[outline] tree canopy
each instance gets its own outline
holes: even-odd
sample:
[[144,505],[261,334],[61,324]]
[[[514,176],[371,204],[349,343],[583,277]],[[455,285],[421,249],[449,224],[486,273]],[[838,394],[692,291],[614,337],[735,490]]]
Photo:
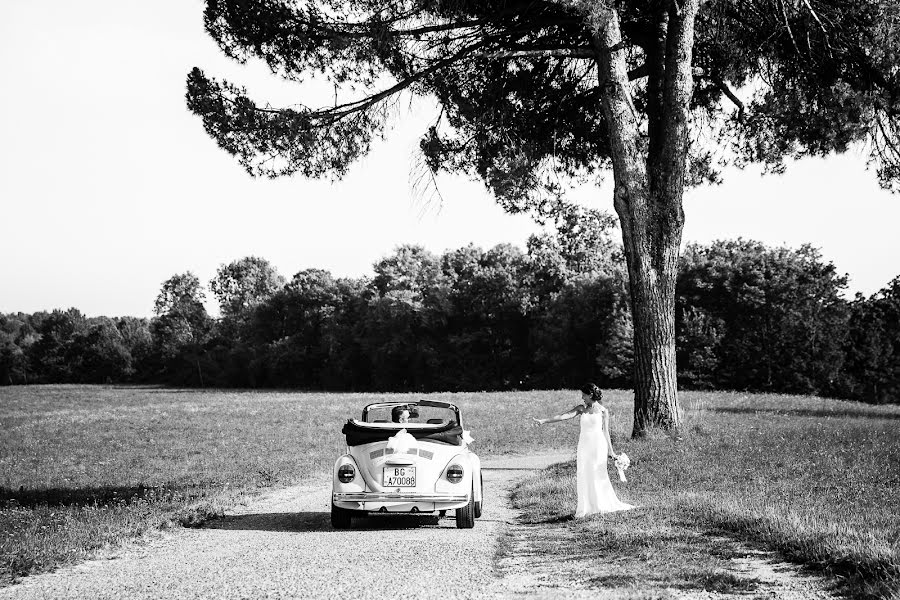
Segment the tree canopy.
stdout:
[[682,256],[676,298],[678,313],[680,380],[689,387],[776,390],[781,392],[835,394],[840,392],[836,384],[841,378],[850,310],[841,295],[846,288],[847,277],[838,274],[833,264],[823,262],[817,250],[805,244],[798,249],[765,247],[762,243],[738,239],[717,241],[707,246],[689,244]]
[[[442,111],[420,143],[431,171],[444,169],[478,175],[508,209],[533,207],[561,192],[559,175],[588,178],[610,164],[609,125],[598,107],[603,81],[598,76],[596,59],[603,53],[624,49],[633,86],[633,105],[648,143],[654,143],[653,126],[665,115],[652,71],[665,69],[659,47],[671,2],[659,0],[621,0],[610,3],[620,12],[621,48],[598,48],[594,35],[596,13],[609,2],[512,1],[499,4],[475,1],[267,0],[208,0],[205,27],[225,53],[241,61],[260,58],[279,76],[298,82],[313,74],[327,77],[352,97],[328,107],[290,106],[276,109],[253,99],[245,89],[194,69],[188,76],[188,105],[201,117],[209,134],[251,173],[272,176],[297,172],[309,176],[342,175],[387,127],[401,92],[434,97]],[[897,136],[900,112],[900,6],[889,0],[707,0],[697,13],[693,54],[692,143],[689,182],[717,181],[722,165],[758,162],[779,170],[785,158],[844,151],[855,142],[868,141],[883,186],[896,188],[900,169]]]
[[229,319],[240,319],[254,307],[269,297],[284,285],[284,279],[268,261],[260,257],[250,256],[220,266],[217,270],[216,275],[210,282],[210,289],[218,301],[221,314]]

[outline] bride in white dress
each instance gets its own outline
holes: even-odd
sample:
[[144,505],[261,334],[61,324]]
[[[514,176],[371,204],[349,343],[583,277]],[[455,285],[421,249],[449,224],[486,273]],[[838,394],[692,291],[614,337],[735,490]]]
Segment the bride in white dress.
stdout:
[[544,419],[532,419],[539,425],[580,417],[580,435],[577,449],[576,468],[577,507],[575,513],[576,518],[598,513],[605,513],[631,509],[632,505],[620,501],[613,490],[607,471],[607,454],[614,459],[618,458],[613,449],[609,435],[609,411],[601,405],[602,393],[595,384],[587,384],[581,388],[583,404],[573,407],[570,411]]

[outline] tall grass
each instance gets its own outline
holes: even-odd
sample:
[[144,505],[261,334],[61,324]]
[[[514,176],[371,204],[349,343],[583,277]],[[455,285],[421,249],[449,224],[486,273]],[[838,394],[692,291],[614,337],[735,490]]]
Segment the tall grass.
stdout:
[[[381,395],[235,391],[208,391],[89,386],[0,387],[0,583],[91,555],[99,548],[176,523],[194,525],[263,488],[311,480],[326,481],[334,460],[345,448],[340,426],[347,418],[358,417],[364,404],[389,398],[418,398],[415,394]],[[474,433],[476,451],[485,454],[531,451],[554,445],[551,435],[530,435],[527,425],[528,414],[538,414],[573,394],[561,392],[517,394],[436,394],[428,397],[456,402],[462,409],[465,427]],[[564,439],[555,446],[566,447],[572,440]]]
[[[900,578],[900,407],[878,407],[807,397],[713,393],[686,393],[681,397],[685,406],[683,430],[675,437],[655,435],[645,440],[627,440],[631,419],[623,418],[613,420],[614,443],[633,460],[628,484],[616,486],[623,498],[646,508],[616,520],[626,531],[644,531],[648,520],[673,524],[695,523],[702,527],[723,530],[778,550],[792,560],[843,578],[844,591],[856,597],[896,597]],[[526,510],[531,520],[552,520],[573,512],[575,498],[573,465],[565,465],[525,481],[514,496],[517,503]],[[601,518],[598,528],[607,527]]]
[[[266,487],[327,480],[334,458],[345,449],[339,426],[369,402],[420,396],[188,390],[86,386],[0,387],[0,582],[93,555],[100,548],[174,524],[195,524]],[[879,596],[898,579],[900,524],[900,407],[875,407],[813,398],[715,393],[683,393],[686,408],[682,436],[630,441],[631,393],[608,392],[616,449],[631,455],[630,484],[617,487],[624,499],[646,507],[625,516],[632,534],[650,520],[658,524],[621,543],[645,545],[666,537],[671,523],[701,522],[705,526],[723,528],[782,550],[794,559],[855,578],[857,589]],[[538,392],[431,394],[428,398],[455,401],[476,441],[474,447],[482,455],[568,449],[574,453],[579,428],[576,422],[534,428],[529,419],[568,409],[579,399],[576,391]],[[571,513],[574,507],[574,468],[569,464],[523,485],[516,498],[534,520],[548,520]],[[578,544],[589,549],[595,536],[585,533]],[[602,520],[581,526],[585,532],[604,526]],[[696,576],[717,582],[714,572],[707,569]],[[687,532],[681,540],[691,548]]]

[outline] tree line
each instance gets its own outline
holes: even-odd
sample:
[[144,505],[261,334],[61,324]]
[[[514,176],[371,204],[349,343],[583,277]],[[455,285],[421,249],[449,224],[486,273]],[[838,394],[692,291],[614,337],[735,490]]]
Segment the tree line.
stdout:
[[[633,363],[633,329],[621,249],[612,242],[610,219],[600,213],[575,209],[557,219],[555,232],[530,237],[525,250],[506,244],[485,250],[471,245],[437,255],[417,246],[402,246],[375,264],[370,278],[336,278],[322,269],[303,269],[287,281],[264,259],[250,256],[220,267],[207,287],[191,272],[175,275],[163,283],[151,319],[86,317],[76,309],[0,315],[0,380],[3,384],[136,382],[196,386],[392,391],[481,390],[573,387],[591,378],[605,387],[631,387]],[[678,385],[690,389],[728,389],[826,395],[877,403],[898,402],[900,388],[900,276],[873,296],[844,299],[847,280],[810,245],[794,249],[739,239],[686,247],[681,256],[676,291]],[[203,307],[207,288],[218,303],[221,317],[213,319]]]
[[[609,174],[614,184],[611,200],[619,221],[633,327],[634,438],[652,429],[677,429],[677,370],[679,306],[676,301],[685,213],[682,196],[688,187],[721,181],[726,167],[762,166],[766,172],[783,172],[787,159],[843,153],[854,147],[865,148],[882,187],[900,192],[900,3],[894,0],[796,2],[671,0],[547,2],[391,2],[309,0],[301,3],[281,1],[205,0],[204,26],[226,57],[268,65],[274,77],[290,82],[320,77],[335,83],[334,101],[316,106],[316,99],[274,107],[240,85],[195,67],[187,75],[186,107],[202,121],[205,132],[252,176],[341,178],[402,115],[397,106],[416,96],[440,107],[419,141],[420,183],[445,172],[480,180],[506,211],[545,213],[564,200],[569,183],[596,185]],[[723,355],[718,378],[734,385],[779,385],[773,359],[752,375],[725,376],[730,358]],[[774,353],[777,345],[770,336],[763,340]],[[768,326],[779,322],[775,315],[762,321]]]

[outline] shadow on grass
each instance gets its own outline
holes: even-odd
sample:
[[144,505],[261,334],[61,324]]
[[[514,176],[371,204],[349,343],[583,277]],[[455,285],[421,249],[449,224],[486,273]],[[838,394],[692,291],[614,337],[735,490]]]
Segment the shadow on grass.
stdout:
[[900,420],[900,413],[890,413],[862,410],[839,410],[793,409],[780,409],[740,407],[715,407],[706,409],[711,412],[730,414],[770,414],[776,416],[792,416],[822,418],[828,417],[845,418],[859,418],[893,420]]
[[[229,515],[206,524],[203,528],[210,529],[245,531],[259,531],[293,533],[306,532],[333,531],[329,512],[301,512],[282,513],[258,513],[239,515]],[[401,514],[403,515],[370,515],[352,518],[352,530],[389,530],[412,529],[423,527],[433,527],[440,524],[440,518],[434,515],[419,515]]]
[[627,587],[636,586],[640,581],[637,577],[625,574],[612,574],[592,578],[588,580],[590,584],[604,588]]
[[167,387],[162,384],[148,384],[144,385],[138,384],[133,385],[125,384],[111,384],[113,385],[102,386],[107,389],[130,391],[135,391],[143,393],[189,394],[192,393],[201,393],[210,391],[210,389],[204,388]]
[[[678,577],[673,580],[665,579],[659,583],[666,585],[670,585],[683,590],[702,590],[706,592],[721,594],[744,594],[756,590],[761,582],[755,578],[744,578],[719,570],[706,570],[694,571],[687,569]],[[645,585],[647,581],[634,575],[618,573],[589,578],[589,583],[595,586],[606,588],[613,587],[635,587],[639,585]]]
[[679,586],[685,589],[701,588],[705,591],[722,594],[735,594],[751,592],[757,589],[760,583],[758,579],[750,577],[746,578],[737,576],[731,573],[719,570],[706,570],[687,574],[686,581]]
[[570,522],[575,520],[574,514],[563,514],[559,515],[554,515],[546,518],[538,519],[530,519],[520,518],[520,522],[527,525],[550,524]]
[[204,525],[203,529],[211,529],[245,531],[293,532],[304,532],[327,531],[332,529],[329,512],[288,512],[286,513],[256,513],[240,515],[228,515]]
[[174,486],[139,486],[106,486],[75,488],[44,488],[34,489],[26,488],[12,489],[0,487],[0,507],[12,504],[27,508],[45,505],[49,507],[105,505],[127,503],[143,499],[158,501],[172,500],[177,496],[184,497],[188,494]]

